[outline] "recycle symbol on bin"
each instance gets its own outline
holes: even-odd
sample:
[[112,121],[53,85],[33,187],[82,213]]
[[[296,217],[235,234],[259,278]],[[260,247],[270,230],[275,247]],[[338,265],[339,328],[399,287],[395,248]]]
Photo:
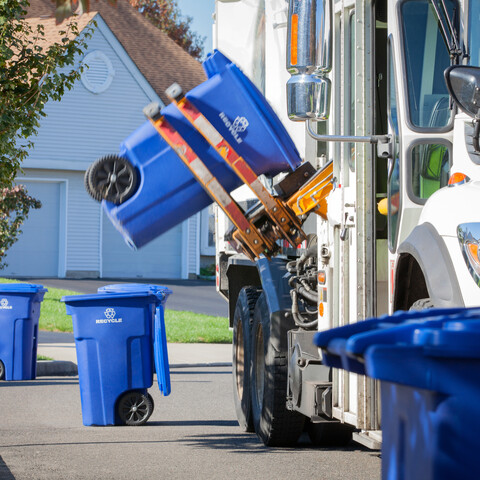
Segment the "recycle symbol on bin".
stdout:
[[4,298],[3,297],[0,301],[0,305],[3,307],[9,306],[8,305],[8,300]]
[[240,133],[245,131],[249,124],[248,120],[244,117],[241,117],[237,116],[234,121],[232,126],[234,131],[237,133]]
[[113,319],[115,317],[116,313],[114,309],[112,308],[107,308],[104,313],[105,313],[105,317],[108,319]]

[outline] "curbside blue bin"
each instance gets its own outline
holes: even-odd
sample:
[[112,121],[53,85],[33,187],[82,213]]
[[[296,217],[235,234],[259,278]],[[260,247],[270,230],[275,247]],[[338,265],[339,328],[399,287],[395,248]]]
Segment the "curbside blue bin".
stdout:
[[156,294],[157,300],[153,321],[153,332],[152,336],[154,344],[154,352],[158,352],[154,356],[155,368],[159,390],[164,396],[168,396],[171,392],[171,386],[167,342],[164,315],[164,309],[167,298],[174,292],[163,286],[148,284],[131,283],[129,284],[112,284],[97,288],[99,293],[147,292]]
[[362,373],[381,381],[382,427],[382,478],[390,480],[411,480],[476,479],[480,477],[480,466],[476,457],[480,444],[480,419],[477,412],[480,399],[480,308],[465,309],[431,309],[418,312],[401,312],[394,316],[376,319],[317,333],[313,342],[324,352],[324,363],[358,373]]
[[[139,185],[132,197],[118,205],[106,201],[102,202],[106,214],[130,247],[139,248],[211,204],[212,200],[174,151],[161,137],[149,120],[120,144],[119,154],[129,160],[139,174]],[[297,168],[301,163],[301,158],[286,130],[264,97],[241,71],[227,57],[216,51],[205,60],[203,66],[209,78],[185,95],[209,120],[246,161],[257,175],[265,174],[270,176]],[[184,139],[226,190],[230,192],[243,184],[241,180],[215,150],[172,103],[162,109],[161,114]]]
[[77,357],[83,421],[84,425],[140,425],[146,422],[153,411],[153,400],[146,390],[153,385],[153,369],[154,355],[152,337],[152,318],[159,299],[153,292],[125,292],[89,295],[68,296],[61,298],[66,305],[66,311],[72,318]]
[[0,379],[10,380],[31,380],[36,378],[38,334],[38,325],[42,300],[47,289],[41,285],[18,283],[0,284]]

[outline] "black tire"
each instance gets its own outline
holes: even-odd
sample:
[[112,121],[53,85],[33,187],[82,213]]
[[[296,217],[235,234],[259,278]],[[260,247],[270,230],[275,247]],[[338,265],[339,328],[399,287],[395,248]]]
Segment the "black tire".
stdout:
[[306,429],[308,435],[311,441],[315,446],[330,447],[343,447],[349,444],[352,439],[352,434],[355,429],[354,427],[342,423],[328,422],[316,423],[308,422]]
[[123,424],[130,426],[137,426],[145,424],[153,412],[153,406],[148,393],[146,394],[136,391],[130,391],[123,394],[119,399],[117,405],[117,410],[119,417]]
[[2,361],[0,359],[0,380],[4,380],[5,376],[5,367]]
[[430,308],[434,308],[434,304],[430,298],[425,298],[417,300],[413,303],[409,310],[422,310]]
[[137,189],[138,175],[136,170],[132,164],[125,158],[115,155],[107,155],[96,160],[89,168],[86,173],[86,190],[95,200],[100,201],[104,200],[118,205],[124,202],[134,195]]
[[295,445],[303,430],[305,417],[296,412],[288,410],[286,406],[287,378],[287,352],[277,352],[270,341],[271,328],[268,308],[264,292],[259,298],[255,307],[252,331],[252,361],[250,378],[251,382],[253,422],[256,434],[263,442],[267,446],[286,447]]
[[232,360],[233,390],[234,402],[238,423],[242,430],[246,432],[254,432],[254,429],[251,404],[250,379],[251,347],[251,328],[253,321],[253,316],[254,308],[261,291],[254,287],[244,287],[240,292],[238,297],[234,314],[233,325],[233,344]]

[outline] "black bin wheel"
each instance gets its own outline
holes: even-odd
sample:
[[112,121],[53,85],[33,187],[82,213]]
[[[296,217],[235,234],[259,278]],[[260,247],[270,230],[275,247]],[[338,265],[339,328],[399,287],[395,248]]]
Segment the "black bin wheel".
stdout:
[[138,175],[136,169],[126,158],[115,155],[107,155],[96,160],[87,170],[85,174],[85,187],[87,191],[95,200],[100,201],[104,200],[119,205],[129,199],[137,191]]
[[137,426],[145,424],[153,412],[153,406],[150,395],[135,391],[129,391],[121,396],[117,404],[117,409],[119,417],[124,424],[130,426]]
[[0,359],[0,380],[3,380],[5,377],[5,368],[3,363]]

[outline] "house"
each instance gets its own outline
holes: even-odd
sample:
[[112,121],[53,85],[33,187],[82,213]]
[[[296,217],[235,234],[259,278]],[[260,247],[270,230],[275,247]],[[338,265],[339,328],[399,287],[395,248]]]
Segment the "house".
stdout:
[[[84,172],[93,161],[104,154],[117,153],[120,142],[146,121],[141,109],[153,101],[166,104],[165,89],[175,81],[188,90],[205,80],[202,66],[159,30],[152,25],[125,0],[119,0],[115,7],[105,0],[90,2],[90,13],[80,16],[79,25],[83,30],[91,19],[97,23],[84,56],[76,61],[78,66],[84,61],[89,67],[71,91],[67,91],[60,102],[49,102],[46,107],[47,117],[43,120],[29,157],[22,165],[23,172],[16,181],[25,184],[30,194],[41,200],[43,205],[40,210],[32,210],[19,240],[9,251],[6,258],[8,265],[1,275],[16,277],[135,278],[188,278],[199,273],[201,253],[212,254],[212,240],[208,241],[208,213],[197,214],[137,251],[130,250],[104,214],[100,204],[92,200],[84,189]],[[59,34],[53,15],[53,5],[50,0],[32,0],[28,16],[30,22],[43,24],[48,38]]]

